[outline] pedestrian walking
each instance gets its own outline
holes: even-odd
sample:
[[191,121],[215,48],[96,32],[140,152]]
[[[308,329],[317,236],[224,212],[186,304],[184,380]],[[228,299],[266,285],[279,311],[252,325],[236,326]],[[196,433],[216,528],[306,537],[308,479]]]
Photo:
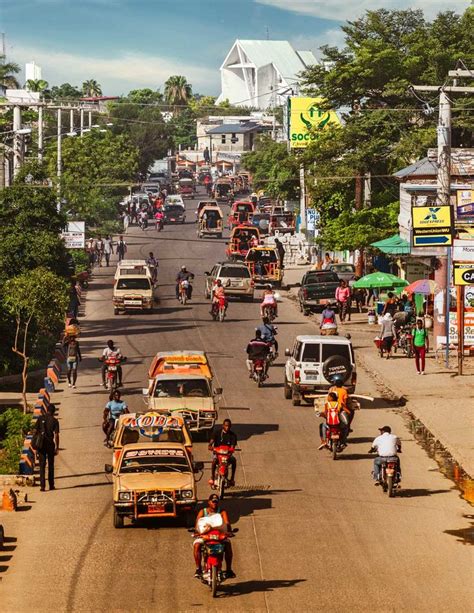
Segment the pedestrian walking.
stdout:
[[103,244],[103,250],[106,262],[106,266],[109,267],[110,265],[110,257],[113,252],[113,242],[111,237],[109,236],[108,236],[104,239]]
[[92,238],[89,238],[86,244],[86,251],[88,255],[89,259],[89,265],[92,269],[95,263],[96,249],[95,239],[91,237]]
[[333,260],[328,252],[325,253],[325,254],[323,263],[321,269],[323,270],[327,270],[333,262]]
[[[339,286],[336,290],[335,294],[335,298],[337,302],[338,307],[338,311],[341,323],[343,324],[345,320],[348,315],[350,307],[350,303],[351,297],[349,288],[346,281],[340,279]],[[350,315],[349,318],[350,321]]]
[[104,242],[101,237],[102,236],[99,236],[96,242],[96,248],[97,260],[99,267],[102,267],[102,263],[104,252]]
[[55,416],[55,404],[49,404],[47,411],[38,418],[32,441],[35,441],[33,447],[38,454],[40,478],[40,491],[44,492],[46,485],[46,463],[48,466],[48,482],[50,491],[55,489],[54,480],[54,463],[55,457],[59,452],[59,423]]
[[72,317],[77,319],[78,315],[79,307],[81,303],[80,302],[77,286],[75,281],[71,281],[69,292],[69,302],[68,311],[72,316]]
[[383,317],[382,320],[380,332],[380,337],[382,340],[382,345],[383,349],[386,353],[386,359],[390,358],[393,343],[396,333],[394,322],[390,313],[386,313]]
[[275,238],[275,247],[278,253],[280,268],[283,269],[284,267],[285,248],[281,242],[278,238]]
[[393,317],[398,309],[397,303],[397,299],[395,297],[393,292],[388,292],[387,295],[387,299],[385,302],[382,314],[383,315],[387,314],[385,313],[390,313],[393,319]]
[[116,247],[116,252],[118,256],[119,262],[123,260],[127,251],[127,247],[126,243],[123,239],[123,235],[119,235],[119,240]]
[[67,376],[68,382],[68,386],[71,387],[76,388],[78,364],[82,359],[82,357],[79,343],[76,337],[69,337],[64,343],[64,348],[66,352]]
[[122,215],[123,231],[126,233],[130,224],[131,219],[128,211],[124,211]]
[[415,326],[412,331],[412,339],[417,374],[425,375],[425,362],[426,352],[429,351],[429,344],[428,333],[424,325],[424,319],[418,318]]

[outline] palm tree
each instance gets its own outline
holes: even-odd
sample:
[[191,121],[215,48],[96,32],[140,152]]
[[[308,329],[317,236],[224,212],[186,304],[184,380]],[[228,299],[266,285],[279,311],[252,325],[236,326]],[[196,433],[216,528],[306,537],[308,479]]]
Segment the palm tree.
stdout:
[[27,81],[25,85],[26,89],[32,92],[39,92],[41,93],[48,89],[49,85],[48,82],[42,79],[37,79],[35,80],[31,79],[27,80]]
[[187,81],[186,77],[177,75],[169,77],[165,84],[165,88],[164,93],[166,101],[171,105],[175,106],[180,105],[186,105],[192,96],[192,86]]
[[96,80],[92,79],[85,81],[82,85],[82,92],[84,96],[88,97],[101,96],[102,94],[102,90],[100,84]]
[[6,56],[0,53],[0,86],[3,86],[5,88],[10,88],[14,89],[19,88],[19,83],[14,75],[20,72],[20,67],[18,64],[11,62],[5,62]]

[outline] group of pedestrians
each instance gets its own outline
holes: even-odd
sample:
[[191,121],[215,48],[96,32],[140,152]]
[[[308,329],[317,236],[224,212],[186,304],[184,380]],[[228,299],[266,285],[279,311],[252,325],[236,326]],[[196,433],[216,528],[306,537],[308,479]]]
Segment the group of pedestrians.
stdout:
[[127,245],[121,234],[116,244],[108,234],[105,238],[100,237],[96,238],[90,237],[86,244],[86,252],[89,258],[89,265],[92,269],[95,265],[101,268],[105,259],[105,267],[110,267],[110,259],[114,252],[118,255],[119,262],[123,259],[127,251]]

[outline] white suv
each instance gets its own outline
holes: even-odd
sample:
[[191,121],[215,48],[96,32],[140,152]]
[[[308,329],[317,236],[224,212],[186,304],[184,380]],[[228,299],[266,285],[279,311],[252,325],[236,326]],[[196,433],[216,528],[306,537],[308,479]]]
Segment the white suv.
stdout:
[[312,403],[312,399],[305,396],[326,391],[332,386],[332,378],[336,375],[342,376],[345,386],[349,393],[354,393],[356,384],[356,368],[354,352],[350,339],[344,336],[301,335],[296,337],[292,350],[286,348],[285,353],[288,357],[285,367],[284,394],[286,399],[292,399],[294,406],[299,406],[302,400]]
[[236,262],[222,262],[215,265],[210,272],[205,272],[205,297],[210,298],[212,288],[217,280],[220,279],[225,290],[226,296],[239,296],[250,301],[254,300],[254,282],[251,277],[250,271],[245,264]]

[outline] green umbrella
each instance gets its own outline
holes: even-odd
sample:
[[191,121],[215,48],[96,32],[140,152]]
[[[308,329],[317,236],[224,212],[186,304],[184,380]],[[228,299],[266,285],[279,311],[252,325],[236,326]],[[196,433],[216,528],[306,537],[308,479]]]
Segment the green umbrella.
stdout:
[[365,276],[354,282],[353,287],[356,288],[361,288],[372,289],[376,288],[380,289],[384,288],[388,289],[389,288],[403,287],[408,286],[409,282],[391,274],[382,272],[376,272]]

